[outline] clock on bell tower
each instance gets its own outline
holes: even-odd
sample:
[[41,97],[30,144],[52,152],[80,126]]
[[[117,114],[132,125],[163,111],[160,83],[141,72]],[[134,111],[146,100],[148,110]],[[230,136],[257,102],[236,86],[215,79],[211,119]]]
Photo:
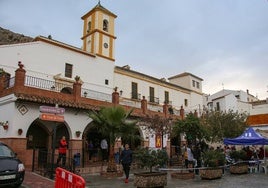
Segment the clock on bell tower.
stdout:
[[114,27],[114,23],[117,16],[102,6],[99,2],[95,7],[83,16],[82,17],[83,22],[84,20],[83,29],[83,35],[81,39],[83,40],[83,50],[108,59],[115,61],[114,54],[114,45],[116,37],[115,38]]

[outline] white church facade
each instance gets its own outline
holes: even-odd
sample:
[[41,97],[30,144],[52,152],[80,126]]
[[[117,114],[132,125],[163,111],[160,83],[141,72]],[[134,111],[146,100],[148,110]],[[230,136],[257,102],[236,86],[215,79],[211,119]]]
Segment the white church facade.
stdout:
[[[173,76],[167,80],[153,77],[133,70],[128,66],[119,67],[115,65],[115,20],[117,16],[99,4],[82,17],[84,23],[82,40],[83,48],[78,48],[50,38],[41,36],[36,37],[33,42],[0,46],[0,120],[2,127],[0,131],[0,140],[11,145],[21,158],[27,167],[32,167],[33,149],[38,149],[50,152],[53,144],[52,139],[56,125],[57,141],[64,134],[69,142],[69,157],[80,152],[83,165],[90,163],[87,158],[85,141],[94,139],[96,143],[100,141],[102,135],[97,135],[96,131],[91,129],[92,119],[85,113],[91,110],[99,110],[100,107],[118,105],[134,109],[133,113],[135,117],[141,117],[147,114],[158,114],[164,117],[183,118],[182,109],[185,113],[196,112],[201,115],[203,106],[202,79],[190,73],[184,73]],[[39,108],[48,107],[63,109],[56,121],[48,121],[43,118]],[[139,133],[143,138],[142,146],[155,147],[155,137],[147,134],[141,129]],[[171,152],[172,143],[166,136],[163,145]]]

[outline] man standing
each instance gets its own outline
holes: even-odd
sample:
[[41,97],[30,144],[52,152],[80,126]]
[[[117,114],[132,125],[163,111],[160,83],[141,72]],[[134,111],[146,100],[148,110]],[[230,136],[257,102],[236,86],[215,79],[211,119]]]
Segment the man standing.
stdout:
[[108,144],[106,139],[105,138],[101,140],[101,146],[102,154],[102,158],[103,160],[107,160],[108,158]]
[[59,143],[59,153],[57,161],[57,165],[59,165],[59,163],[61,160],[62,158],[62,165],[65,166],[66,160],[67,144],[68,146],[65,136],[63,136]]
[[125,148],[124,149],[121,153],[120,160],[122,164],[125,175],[126,176],[125,183],[128,183],[129,174],[130,168],[132,161],[132,152],[129,148],[129,145],[127,144],[125,144]]

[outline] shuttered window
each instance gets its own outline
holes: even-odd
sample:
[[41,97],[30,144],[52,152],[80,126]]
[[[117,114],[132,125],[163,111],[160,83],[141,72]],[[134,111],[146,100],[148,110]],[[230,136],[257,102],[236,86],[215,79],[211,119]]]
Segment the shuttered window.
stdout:
[[70,78],[72,78],[73,66],[74,65],[66,63],[65,66],[65,77]]

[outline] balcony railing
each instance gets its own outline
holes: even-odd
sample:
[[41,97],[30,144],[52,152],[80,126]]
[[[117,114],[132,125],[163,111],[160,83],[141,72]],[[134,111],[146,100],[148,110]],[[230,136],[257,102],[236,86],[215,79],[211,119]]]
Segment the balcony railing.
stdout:
[[71,84],[67,84],[59,83],[54,81],[48,80],[43,79],[30,76],[26,76],[25,83],[26,86],[34,87],[36,88],[40,88],[45,90],[49,90],[53,91],[60,92],[65,88],[69,88],[70,91],[68,92],[72,92],[72,90],[73,86]]
[[141,100],[141,94],[139,93],[132,92],[131,95],[131,99],[134,99]]
[[141,106],[141,101],[133,100],[125,98],[124,98],[118,102],[120,103],[118,104],[127,106],[131,107],[140,108]]
[[151,96],[149,96],[148,99],[149,102],[159,104],[159,98]]
[[[60,83],[56,81],[48,80],[31,76],[26,76],[25,79],[24,85],[27,86],[51,91],[72,94],[73,92],[73,83],[68,84]],[[81,97],[98,100],[101,101],[112,102],[112,94],[109,94],[92,90],[84,88],[81,88]],[[130,97],[128,98],[121,98],[119,102],[122,105],[138,108],[141,108],[141,94],[139,93],[130,93]],[[148,110],[159,112],[163,112],[163,106],[159,104],[159,98],[150,96],[148,98],[148,105],[147,103]],[[6,89],[14,87],[15,83],[15,77],[6,80],[4,84]],[[178,115],[180,114],[179,108],[174,107],[173,105],[173,114]],[[169,101],[168,100],[168,104],[171,104],[173,102]],[[189,113],[186,109],[185,114]]]
[[88,98],[93,99],[104,101],[110,102],[112,101],[112,97],[111,94],[104,93],[91,90],[83,88],[81,90],[81,96]]

